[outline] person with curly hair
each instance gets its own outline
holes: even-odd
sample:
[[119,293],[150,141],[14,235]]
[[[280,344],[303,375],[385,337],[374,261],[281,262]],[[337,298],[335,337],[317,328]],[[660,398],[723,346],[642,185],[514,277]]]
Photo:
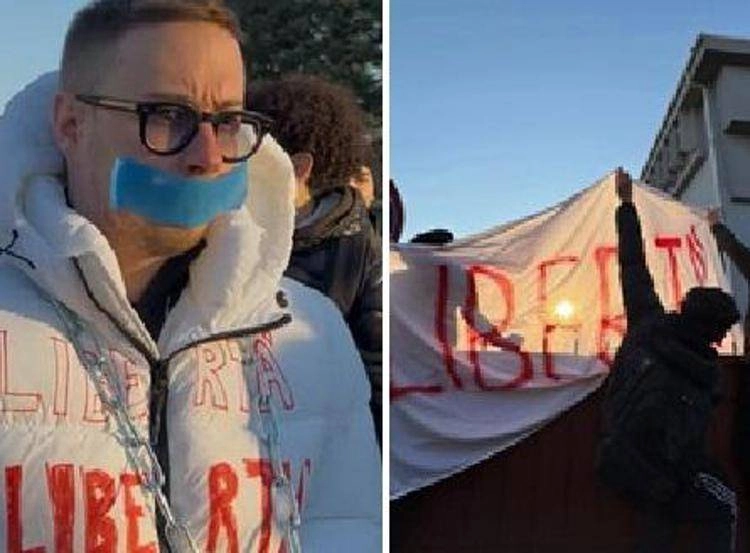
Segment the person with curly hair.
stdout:
[[271,132],[292,158],[297,185],[295,226],[292,255],[286,275],[317,290],[331,298],[340,310],[348,325],[366,368],[372,389],[371,407],[378,438],[381,434],[382,398],[382,259],[379,239],[372,228],[362,196],[350,183],[360,175],[362,167],[369,164],[370,147],[364,115],[352,91],[316,76],[304,75],[290,75],[279,80],[253,83],[248,90],[248,107],[272,118],[274,122]]

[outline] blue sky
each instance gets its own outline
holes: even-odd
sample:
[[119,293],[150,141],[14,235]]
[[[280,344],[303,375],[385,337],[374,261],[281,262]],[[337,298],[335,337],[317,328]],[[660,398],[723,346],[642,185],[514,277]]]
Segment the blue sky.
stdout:
[[52,70],[58,67],[65,31],[75,11],[86,4],[85,0],[33,0],[26,2],[15,0],[0,0],[0,56],[0,113],[13,94],[41,73]]
[[587,0],[394,0],[391,4],[390,92],[391,118],[391,175],[398,183],[406,205],[406,238],[421,230],[445,226],[462,236],[535,212],[571,195],[619,164],[638,176],[699,31],[750,38],[750,4],[747,0],[689,3],[674,0],[615,2]]

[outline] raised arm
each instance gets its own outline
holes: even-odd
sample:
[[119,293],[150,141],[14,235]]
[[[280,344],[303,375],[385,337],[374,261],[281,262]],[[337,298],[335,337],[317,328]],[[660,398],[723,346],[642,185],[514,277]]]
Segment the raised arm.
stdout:
[[622,201],[616,212],[616,223],[618,239],[618,256],[622,291],[627,320],[628,328],[631,328],[646,316],[657,313],[663,313],[663,307],[655,291],[653,279],[646,264],[641,228],[636,209],[632,201],[632,181],[629,174],[618,167],[615,177],[616,192]]

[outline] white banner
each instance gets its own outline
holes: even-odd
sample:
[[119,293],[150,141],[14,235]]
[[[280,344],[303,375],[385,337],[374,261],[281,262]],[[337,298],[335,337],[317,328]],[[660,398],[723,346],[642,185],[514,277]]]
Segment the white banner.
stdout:
[[[438,481],[516,443],[587,396],[601,385],[625,330],[616,248],[615,211],[618,204],[612,174],[559,205],[536,215],[444,246],[396,245],[390,255],[391,496],[396,497]],[[720,286],[729,291],[714,240],[701,211],[682,204],[650,188],[635,186],[634,201],[640,217],[648,264],[665,309],[675,310],[686,291],[695,286]],[[737,353],[742,343],[739,326],[720,344],[722,353]]]

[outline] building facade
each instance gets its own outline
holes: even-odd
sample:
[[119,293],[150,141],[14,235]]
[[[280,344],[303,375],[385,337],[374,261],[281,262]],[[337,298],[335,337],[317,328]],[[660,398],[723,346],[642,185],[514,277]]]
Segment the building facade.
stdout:
[[[642,180],[689,204],[701,206],[720,206],[724,222],[744,243],[750,246],[750,40],[701,34],[697,39],[641,173]],[[738,303],[743,313],[747,313],[748,293],[746,281],[726,259],[729,267],[729,278]]]

